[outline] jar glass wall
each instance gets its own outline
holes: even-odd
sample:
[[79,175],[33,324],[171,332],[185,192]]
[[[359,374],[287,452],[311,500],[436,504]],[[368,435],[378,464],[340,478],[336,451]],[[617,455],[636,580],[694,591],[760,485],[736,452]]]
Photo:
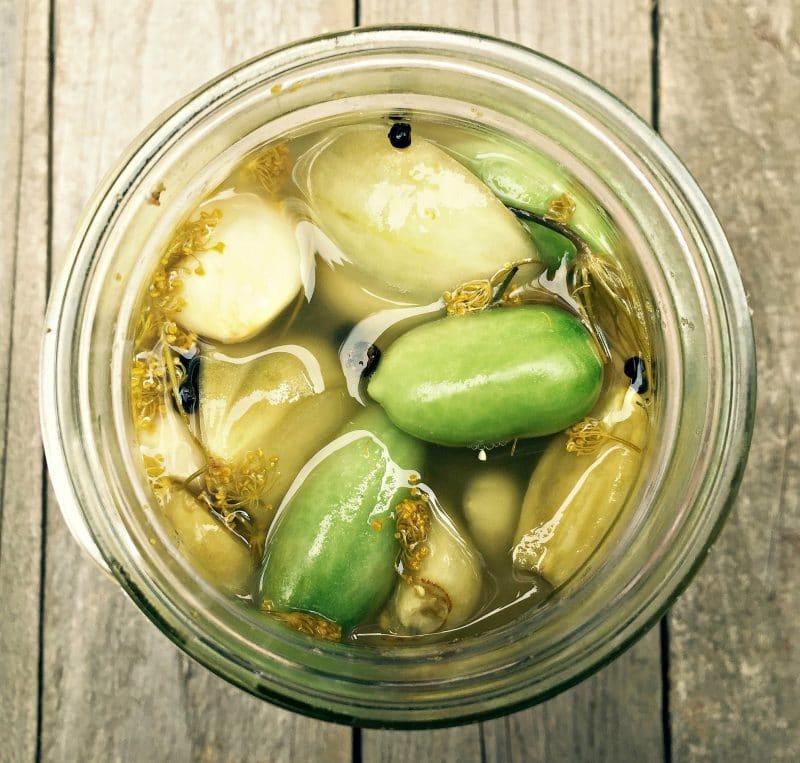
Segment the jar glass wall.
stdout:
[[[576,73],[526,49],[488,38],[442,30],[394,28],[362,30],[319,38],[277,50],[225,74],[162,115],[136,140],[91,199],[72,242],[69,263],[50,299],[42,358],[42,421],[49,468],[62,511],[78,540],[169,638],[215,672],[260,697],[312,715],[366,725],[421,726],[443,725],[496,715],[543,700],[605,664],[656,621],[690,579],[720,528],[741,476],[752,427],[756,371],[749,314],[732,254],[713,212],[685,168],[650,128],[612,96]],[[628,241],[630,264],[651,298],[657,355],[658,438],[641,473],[632,517],[588,576],[580,576],[547,605],[479,636],[395,648],[314,642],[260,616],[206,586],[167,546],[154,518],[156,510],[131,447],[133,435],[124,380],[131,353],[129,327],[135,305],[158,257],[158,247],[186,210],[218,183],[239,159],[261,143],[309,125],[397,112],[411,110],[484,124],[534,147],[558,161],[598,199]],[[160,207],[146,203],[153,187],[165,186]]]

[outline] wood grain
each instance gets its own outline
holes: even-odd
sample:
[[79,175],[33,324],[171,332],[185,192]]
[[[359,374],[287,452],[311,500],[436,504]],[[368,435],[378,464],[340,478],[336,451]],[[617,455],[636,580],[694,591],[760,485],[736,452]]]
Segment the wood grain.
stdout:
[[[184,657],[82,556],[65,529],[52,496],[47,503],[46,580],[42,581],[42,464],[36,409],[36,359],[48,272],[48,238],[52,237],[52,268],[57,269],[82,205],[125,144],[170,102],[229,66],[275,44],[351,23],[357,7],[362,23],[415,22],[477,29],[520,41],[570,64],[605,85],[647,118],[651,111],[651,0],[566,3],[464,0],[279,0],[263,3],[232,0],[100,2],[55,0],[54,60],[50,63],[49,2],[0,0],[0,183],[5,192],[0,219],[6,242],[0,260],[0,550],[0,760],[350,761],[350,730],[308,720],[247,697]],[[800,362],[800,323],[795,306],[800,289],[795,253],[800,247],[794,200],[800,183],[800,148],[796,125],[800,96],[800,15],[795,1],[657,0],[661,130],[703,185],[731,237],[753,309],[759,355],[759,402],[752,455],[732,518],[700,574],[672,611],[669,699],[672,760],[796,760],[800,749],[800,659],[795,645],[800,604],[800,473],[797,372]],[[659,636],[653,631],[623,657],[578,687],[532,710],[483,724],[434,732],[363,732],[363,759],[370,761],[662,760]],[[47,156],[50,117],[54,152]],[[47,81],[54,75],[52,112]],[[53,213],[48,228],[48,183]]]
[[[417,732],[364,731],[364,760],[402,762],[428,759],[464,763],[468,761],[589,760],[597,761],[660,760],[663,754],[659,633],[651,632],[626,654],[588,681],[541,706],[495,721],[422,734]],[[365,24],[401,22],[454,26],[513,39],[573,66],[609,88],[646,119],[651,115],[651,3],[638,0],[617,0],[605,3],[579,2],[559,4],[539,2],[496,2],[428,0],[361,0],[361,22]]]
[[0,210],[0,228],[5,239],[0,262],[0,285],[4,294],[0,303],[0,720],[0,759],[19,762],[35,760],[38,713],[41,543],[43,464],[38,422],[38,352],[45,301],[47,260],[48,3],[33,0],[27,3],[3,3],[0,7],[0,156],[0,183],[4,198]]
[[[308,720],[245,695],[188,659],[163,637],[118,590],[86,560],[68,535],[54,503],[49,504],[45,626],[42,758],[54,761],[91,760],[204,761],[350,761],[350,729]],[[139,0],[122,4],[83,1],[56,4],[53,184],[53,230],[54,268],[61,264],[68,237],[89,194],[126,144],[167,105],[230,66],[288,40],[351,24],[352,8],[350,1],[243,3],[217,1],[156,3]]]
[[676,760],[797,760],[800,753],[800,653],[797,649],[800,601],[800,445],[798,373],[800,366],[800,324],[797,313],[800,279],[796,256],[800,246],[796,198],[800,182],[800,143],[796,121],[800,99],[800,12],[796,2],[680,2],[665,0],[661,3],[661,121],[663,133],[702,184],[728,233],[749,297],[756,333],[759,391],[753,447],[738,500],[728,523],[702,571],[672,611],[671,684],[672,730]]
[[360,21],[362,25],[398,23],[447,26],[485,33],[516,41],[561,61],[589,76],[612,91],[645,119],[650,119],[651,102],[650,73],[651,39],[650,27],[651,3],[647,0],[607,0],[601,3],[583,0],[562,3],[536,0],[360,0]]

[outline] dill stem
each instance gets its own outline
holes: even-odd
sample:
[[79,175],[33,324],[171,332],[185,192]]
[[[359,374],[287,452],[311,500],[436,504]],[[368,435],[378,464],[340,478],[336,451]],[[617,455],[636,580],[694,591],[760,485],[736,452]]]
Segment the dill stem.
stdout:
[[208,465],[205,465],[196,471],[184,480],[182,484],[185,487],[199,477],[208,472]]

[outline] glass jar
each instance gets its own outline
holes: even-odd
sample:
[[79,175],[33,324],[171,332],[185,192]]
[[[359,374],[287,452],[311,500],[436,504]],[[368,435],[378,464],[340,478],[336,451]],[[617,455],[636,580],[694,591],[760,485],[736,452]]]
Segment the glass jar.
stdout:
[[[755,360],[749,312],[734,260],[716,217],[688,171],[655,133],[619,101],[577,73],[528,49],[490,38],[447,30],[393,28],[358,30],[297,43],[241,65],[180,102],[145,130],[105,179],[85,210],[48,309],[41,364],[41,415],[49,470],[64,517],[80,544],[113,577],[162,632],[205,666],[251,693],[285,707],[325,719],[377,726],[437,726],[496,716],[540,701],[571,685],[613,659],[660,618],[700,565],[726,516],[743,471],[751,433],[755,390]],[[135,456],[125,371],[130,360],[129,326],[132,309],[158,257],[158,247],[183,212],[218,183],[235,161],[257,145],[299,127],[341,116],[384,114],[410,108],[483,123],[535,146],[562,163],[607,209],[632,246],[637,273],[645,281],[653,307],[659,389],[658,436],[639,479],[631,518],[590,576],[569,585],[547,605],[479,636],[396,648],[315,642],[231,601],[204,584],[170,548],[153,520],[155,508]],[[164,186],[159,205],[151,192]]]

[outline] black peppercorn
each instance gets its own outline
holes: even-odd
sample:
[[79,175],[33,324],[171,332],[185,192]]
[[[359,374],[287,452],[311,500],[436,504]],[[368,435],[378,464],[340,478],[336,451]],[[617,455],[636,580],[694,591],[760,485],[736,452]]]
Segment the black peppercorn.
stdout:
[[648,383],[646,375],[646,366],[644,360],[638,356],[632,356],[626,360],[623,369],[625,374],[631,381],[631,386],[637,393],[642,394],[646,393],[648,389]]
[[362,372],[362,376],[366,377],[372,374],[376,369],[381,356],[381,350],[375,345],[370,345],[367,350],[366,357],[366,363]]
[[179,385],[178,392],[181,406],[186,414],[191,414],[197,409],[199,402],[199,376],[200,360],[199,355],[196,355],[188,361],[186,368],[186,375]]
[[407,148],[411,143],[411,125],[406,122],[397,122],[391,126],[388,135],[389,141],[394,148],[401,149]]
[[372,374],[376,368],[381,356],[380,350],[376,345],[367,343],[368,342],[357,342],[349,348],[344,360],[344,364],[346,368],[354,368],[359,369],[361,377],[366,377]]

